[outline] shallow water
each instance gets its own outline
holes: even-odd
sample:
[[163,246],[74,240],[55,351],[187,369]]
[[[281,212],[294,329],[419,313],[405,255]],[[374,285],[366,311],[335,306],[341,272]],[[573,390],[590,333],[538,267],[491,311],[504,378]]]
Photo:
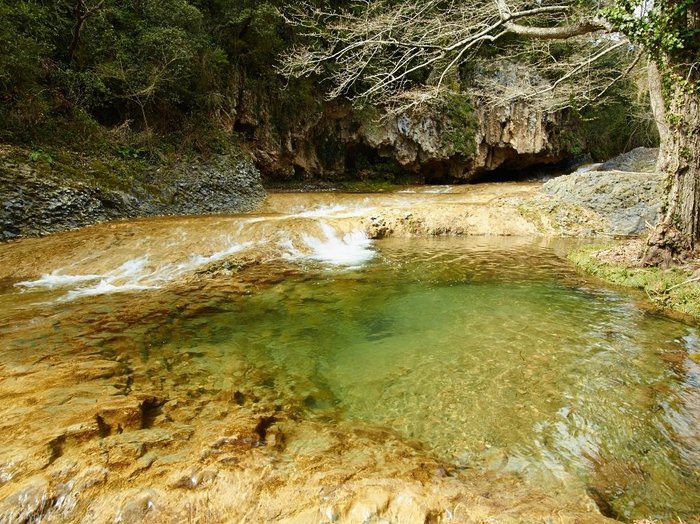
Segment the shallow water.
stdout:
[[308,416],[321,415],[358,420],[389,428],[462,467],[515,471],[542,483],[573,477],[583,480],[622,517],[663,517],[696,515],[700,507],[697,403],[700,398],[699,367],[684,355],[700,350],[697,329],[642,311],[630,296],[584,282],[548,249],[506,240],[395,240],[379,243],[379,257],[361,269],[340,273],[319,270],[292,275],[268,289],[231,301],[224,294],[208,303],[219,311],[178,319],[178,326],[156,342],[169,353],[202,348],[194,363],[223,382],[228,355],[234,354],[271,374],[269,387],[294,394],[308,409]]
[[[117,259],[114,272],[146,274],[150,286],[137,279],[120,293],[78,291],[105,282],[103,276],[76,273],[73,280],[5,287],[0,297],[0,365],[7,371],[24,367],[27,374],[55,372],[63,359],[88,369],[96,357],[115,363],[101,383],[79,380],[71,385],[52,378],[54,390],[41,397],[20,381],[3,387],[5,405],[0,433],[1,440],[30,435],[47,420],[61,421],[68,404],[100,402],[105,396],[157,391],[161,397],[205,404],[227,391],[273,395],[279,405],[294,406],[296,417],[324,424],[348,423],[384,429],[460,471],[474,470],[516,475],[527,483],[545,487],[580,486],[610,515],[623,519],[695,519],[700,513],[700,367],[689,356],[700,352],[700,332],[696,327],[652,313],[640,295],[607,287],[577,274],[561,255],[567,243],[524,238],[483,238],[386,239],[372,243],[365,237],[344,236],[326,225],[304,240],[310,254],[283,245],[279,255],[236,272],[217,272],[183,286],[164,285],[146,265],[125,267]],[[205,260],[209,263],[236,256],[241,249],[223,244],[225,255]],[[8,482],[21,475],[6,458],[2,471]],[[170,427],[176,415],[163,419],[154,414],[154,426]],[[185,270],[165,263],[174,282]],[[15,400],[34,395],[30,408]],[[206,423],[206,410],[194,427]]]

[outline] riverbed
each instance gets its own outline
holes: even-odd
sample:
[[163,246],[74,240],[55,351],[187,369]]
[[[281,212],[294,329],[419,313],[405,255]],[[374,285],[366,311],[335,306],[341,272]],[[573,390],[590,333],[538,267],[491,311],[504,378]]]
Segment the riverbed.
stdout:
[[259,212],[232,216],[182,217],[114,222],[50,236],[0,245],[0,443],[0,522],[547,522],[604,522],[610,519],[696,522],[700,513],[700,395],[700,331],[697,326],[661,316],[641,294],[613,288],[577,273],[563,256],[579,240],[546,238],[512,202],[533,192],[533,184],[496,184],[483,188],[408,188],[386,195],[275,194]]

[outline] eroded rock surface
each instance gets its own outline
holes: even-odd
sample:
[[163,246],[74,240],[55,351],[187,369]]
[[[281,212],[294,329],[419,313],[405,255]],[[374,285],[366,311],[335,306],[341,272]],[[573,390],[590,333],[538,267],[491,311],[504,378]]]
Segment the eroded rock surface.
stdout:
[[255,115],[252,138],[253,153],[262,170],[273,180],[302,175],[306,177],[344,177],[348,171],[394,168],[413,174],[420,180],[433,181],[470,180],[482,173],[502,168],[523,169],[535,164],[549,164],[561,161],[568,153],[559,137],[564,128],[564,117],[557,113],[548,113],[518,102],[499,108],[482,105],[467,108],[461,113],[433,110],[387,117],[374,112],[366,113],[353,112],[350,108],[337,105],[319,108],[317,113],[309,115],[307,125],[290,130],[282,137],[270,132],[269,114],[265,110],[264,102],[260,102],[261,111]]
[[88,166],[41,165],[41,169],[29,160],[18,159],[16,155],[29,154],[21,150],[13,150],[11,159],[7,150],[0,150],[0,240],[47,234],[114,219],[158,215],[215,213],[248,211],[258,206],[265,197],[258,170],[247,160],[221,156],[212,159],[206,163],[184,164],[165,170],[145,170],[132,180],[120,180],[111,185],[106,174],[91,173]]
[[633,235],[643,233],[648,226],[657,223],[662,202],[662,174],[614,171],[591,171],[583,173],[575,173],[550,180],[542,186],[541,193],[551,198],[554,202],[579,206],[592,211],[602,218],[605,223],[603,233],[615,235]]

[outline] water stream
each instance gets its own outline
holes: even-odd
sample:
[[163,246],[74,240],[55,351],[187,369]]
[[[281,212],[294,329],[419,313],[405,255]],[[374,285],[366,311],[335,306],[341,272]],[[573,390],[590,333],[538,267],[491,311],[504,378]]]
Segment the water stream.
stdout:
[[[302,205],[304,196],[282,196],[259,215],[124,222],[58,236],[0,246],[0,257],[13,266],[0,281],[1,402],[0,511],[8,522],[28,517],[75,521],[88,519],[90,503],[76,492],[85,472],[102,466],[107,479],[128,478],[136,490],[168,485],[171,471],[214,461],[202,452],[224,438],[237,439],[235,460],[214,454],[220,480],[226,468],[241,468],[242,416],[259,420],[249,438],[279,470],[310,454],[326,472],[341,462],[334,447],[319,442],[325,431],[343,427],[354,454],[372,451],[373,466],[380,471],[395,440],[438,462],[454,475],[492,475],[574,499],[585,496],[606,514],[627,521],[645,518],[694,521],[700,514],[700,330],[692,324],[672,320],[652,311],[642,295],[606,286],[576,273],[562,255],[571,243],[527,237],[368,238],[359,217],[377,214],[376,201],[356,199],[343,205],[315,201]],[[108,480],[80,488],[91,495],[93,508],[121,506],[122,522],[134,494]],[[297,483],[320,483],[317,469]],[[155,430],[169,434],[168,444],[153,440]],[[130,399],[137,399],[138,413],[129,415]]]

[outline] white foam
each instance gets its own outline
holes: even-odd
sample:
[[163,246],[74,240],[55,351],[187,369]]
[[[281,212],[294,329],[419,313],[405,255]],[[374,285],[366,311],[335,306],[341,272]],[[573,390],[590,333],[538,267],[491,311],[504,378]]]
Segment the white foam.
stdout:
[[[194,254],[187,261],[178,263],[151,264],[148,255],[128,260],[118,267],[103,274],[76,275],[64,274],[59,270],[47,275],[35,281],[19,282],[18,286],[29,289],[34,289],[38,288],[51,289],[58,287],[72,287],[61,300],[70,300],[81,297],[124,292],[138,291],[157,288],[168,282],[173,281],[187,273],[241,251],[253,243],[231,243],[224,249],[209,255]],[[81,285],[93,282],[93,285]]]
[[147,255],[138,258],[129,260],[114,270],[107,273],[108,277],[116,279],[126,279],[135,278],[137,279],[146,272],[149,257]]
[[25,281],[17,283],[16,286],[27,288],[44,288],[53,289],[53,288],[69,286],[85,282],[94,281],[100,279],[102,275],[78,275],[60,274],[60,269],[49,274],[42,275],[42,277],[34,281]]
[[226,257],[239,252],[254,244],[251,242],[245,242],[243,243],[236,243],[221,251],[208,256],[197,255],[193,255],[188,266],[186,265],[182,268],[186,271],[192,269],[226,258]]
[[[219,240],[226,247],[211,254],[193,254],[188,257],[171,258],[164,260],[156,260],[147,253],[141,256],[126,261],[117,267],[100,274],[69,274],[67,268],[59,269],[36,280],[21,282],[16,285],[27,290],[47,289],[65,289],[64,293],[57,301],[68,301],[82,297],[156,289],[202,267],[240,252],[251,246],[266,243],[262,240],[255,242],[234,242],[229,237]],[[279,256],[290,261],[306,260],[339,267],[358,267],[372,259],[376,254],[372,247],[372,242],[361,229],[345,233],[339,232],[326,222],[319,222],[320,234],[304,234],[294,240],[282,238],[277,244],[279,248]],[[308,215],[328,213],[359,213],[359,208],[336,205],[307,210]],[[174,245],[171,250],[177,255],[178,245]]]
[[62,299],[64,301],[69,301],[77,298],[117,293],[139,291],[150,289],[157,289],[158,286],[151,286],[129,283],[118,285],[113,284],[105,280],[101,280],[98,284],[88,287],[74,289],[69,291]]
[[303,218],[351,218],[361,216],[369,212],[370,208],[363,205],[350,206],[341,204],[328,204],[326,205],[321,205],[314,208],[294,213],[288,216]]
[[575,173],[585,173],[593,171],[595,171],[603,164],[601,163],[591,163],[593,164],[588,164],[578,167],[575,171]]
[[284,238],[278,242],[278,246],[283,250],[282,258],[293,261],[305,258],[305,255],[300,250],[296,248],[292,240],[288,238]]
[[429,189],[426,189],[422,191],[423,193],[432,194],[444,194],[449,193],[453,190],[451,186],[436,186]]
[[358,230],[346,234],[341,237],[331,226],[325,223],[320,224],[324,238],[320,238],[306,234],[302,236],[303,243],[312,251],[304,257],[308,259],[336,266],[355,267],[360,266],[375,257],[376,253],[372,248],[372,242],[364,231]]

